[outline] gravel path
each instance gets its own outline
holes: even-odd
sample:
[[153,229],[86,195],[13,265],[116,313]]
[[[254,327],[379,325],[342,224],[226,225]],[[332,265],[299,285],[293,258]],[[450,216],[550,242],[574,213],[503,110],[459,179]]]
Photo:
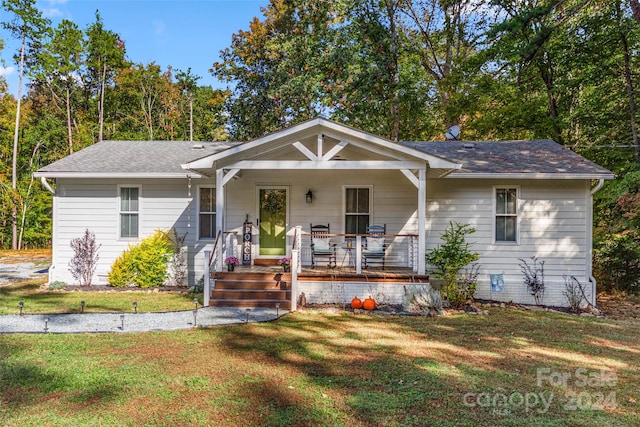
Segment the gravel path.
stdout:
[[87,333],[110,332],[120,333],[177,330],[187,329],[201,326],[205,327],[253,322],[262,322],[274,320],[288,311],[263,308],[229,308],[207,307],[198,309],[194,320],[194,311],[185,311],[154,313],[102,313],[64,314],[4,315],[0,316],[0,333]]

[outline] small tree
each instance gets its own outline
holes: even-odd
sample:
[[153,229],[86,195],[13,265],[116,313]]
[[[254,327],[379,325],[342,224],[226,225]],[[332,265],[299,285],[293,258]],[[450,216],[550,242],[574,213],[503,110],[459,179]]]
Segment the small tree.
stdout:
[[71,275],[83,286],[91,284],[98,260],[99,260],[98,251],[101,245],[96,244],[95,234],[86,229],[82,237],[76,238],[71,240],[70,245],[74,252],[74,255],[69,263]]
[[450,222],[450,226],[440,238],[446,243],[439,246],[426,255],[426,263],[434,267],[433,273],[436,277],[444,279],[445,283],[441,291],[452,306],[456,307],[461,305],[466,301],[473,298],[479,266],[475,263],[468,269],[464,268],[479,259],[479,253],[470,251],[470,245],[465,239],[467,235],[475,232],[475,228],[469,225]]
[[545,286],[544,281],[544,261],[538,262],[538,258],[536,256],[532,256],[533,266],[529,265],[526,260],[519,258],[521,271],[524,273],[524,281],[530,294],[534,297],[536,305],[541,305],[543,299]]

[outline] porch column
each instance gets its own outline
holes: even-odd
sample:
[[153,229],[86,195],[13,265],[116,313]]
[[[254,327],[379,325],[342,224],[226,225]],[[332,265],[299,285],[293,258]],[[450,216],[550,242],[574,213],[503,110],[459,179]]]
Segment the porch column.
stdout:
[[419,176],[418,197],[418,269],[417,274],[424,275],[426,271],[425,254],[426,256],[426,192],[427,188],[426,173],[426,168],[420,168],[418,174]]
[[223,266],[224,251],[223,249],[224,241],[224,236],[222,235],[224,228],[224,169],[217,169],[216,172],[216,237],[220,233],[221,238],[219,241],[220,247],[216,248],[217,254],[216,266]]

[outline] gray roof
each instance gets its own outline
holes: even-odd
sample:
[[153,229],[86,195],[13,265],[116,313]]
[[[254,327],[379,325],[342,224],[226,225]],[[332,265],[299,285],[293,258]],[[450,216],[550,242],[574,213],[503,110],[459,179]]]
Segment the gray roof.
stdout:
[[101,173],[186,174],[180,165],[218,152],[237,144],[228,142],[200,142],[176,141],[101,141],[40,169],[39,174],[68,172],[75,173]]
[[461,169],[452,172],[451,176],[467,174],[497,174],[522,175],[526,174],[539,175],[560,175],[601,176],[605,178],[613,178],[613,174],[606,169],[586,159],[552,140],[529,140],[525,141],[478,141],[402,142],[403,145],[439,156],[463,165]]
[[[492,142],[484,141],[402,142],[401,144],[463,165],[461,169],[452,172],[450,176],[477,175],[484,174],[499,175],[535,175],[589,178],[614,178],[612,173],[551,140],[532,140],[528,141],[502,141]],[[212,155],[239,144],[235,142],[144,141],[143,141],[102,141],[46,166],[37,171],[36,176],[45,176],[67,174],[95,174],[101,176],[118,174],[123,175],[184,175],[188,173],[181,165]]]

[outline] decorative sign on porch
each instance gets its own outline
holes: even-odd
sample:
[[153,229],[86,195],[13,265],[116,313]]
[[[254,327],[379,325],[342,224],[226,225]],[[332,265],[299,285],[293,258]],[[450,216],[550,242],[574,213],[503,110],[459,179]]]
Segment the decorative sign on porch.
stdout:
[[243,225],[243,232],[242,236],[243,241],[242,246],[242,265],[251,265],[252,241],[252,223],[245,221]]

